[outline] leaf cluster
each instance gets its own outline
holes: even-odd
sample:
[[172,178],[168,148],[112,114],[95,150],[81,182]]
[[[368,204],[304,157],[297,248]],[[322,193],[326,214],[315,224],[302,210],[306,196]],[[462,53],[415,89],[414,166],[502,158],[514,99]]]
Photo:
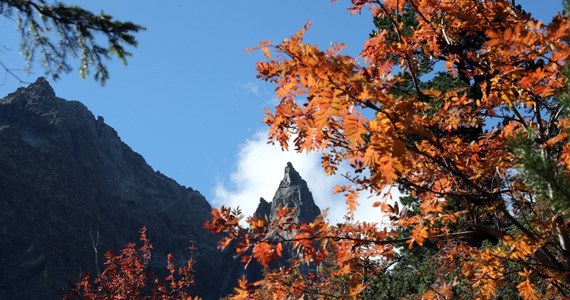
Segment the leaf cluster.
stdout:
[[167,275],[162,281],[157,275],[150,272],[148,268],[151,259],[152,245],[146,234],[146,229],[144,226],[139,233],[142,244],[138,249],[135,243],[130,243],[121,250],[119,255],[108,251],[105,255],[105,269],[94,277],[88,272],[82,275],[80,282],[73,284],[69,290],[61,292],[65,300],[78,299],[107,300],[116,299],[199,299],[190,297],[187,292],[189,287],[194,285],[193,269],[194,259],[188,260],[185,265],[174,267],[174,258],[172,254],[167,254]]

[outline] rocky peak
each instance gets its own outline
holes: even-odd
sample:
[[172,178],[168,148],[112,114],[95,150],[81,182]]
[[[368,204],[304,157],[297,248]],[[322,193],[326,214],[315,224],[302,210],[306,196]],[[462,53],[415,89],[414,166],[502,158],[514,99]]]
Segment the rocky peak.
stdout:
[[53,89],[50,85],[48,81],[43,77],[39,77],[35,82],[26,87],[19,88],[14,92],[10,94],[6,97],[0,101],[1,104],[10,104],[16,102],[20,102],[25,105],[51,105],[58,100]]
[[320,209],[316,206],[311,193],[306,182],[296,170],[290,162],[288,162],[285,168],[284,175],[274,196],[272,201],[270,203],[261,197],[260,203],[256,211],[257,215],[262,217],[267,216],[271,219],[275,217],[277,208],[280,206],[295,209],[296,211],[295,217],[297,222],[311,222],[321,213]]
[[285,168],[285,172],[284,177],[281,182],[279,187],[281,188],[285,188],[290,186],[299,185],[300,185],[303,180],[299,174],[294,168],[292,164],[288,161],[287,164]]
[[21,88],[16,91],[16,93],[21,93],[27,96],[29,100],[39,100],[44,101],[52,99],[56,97],[55,92],[47,80],[43,77],[39,77],[37,80],[26,88]]
[[271,203],[266,201],[263,197],[261,197],[257,208],[254,214],[254,215],[259,217],[268,219],[270,217],[271,213]]

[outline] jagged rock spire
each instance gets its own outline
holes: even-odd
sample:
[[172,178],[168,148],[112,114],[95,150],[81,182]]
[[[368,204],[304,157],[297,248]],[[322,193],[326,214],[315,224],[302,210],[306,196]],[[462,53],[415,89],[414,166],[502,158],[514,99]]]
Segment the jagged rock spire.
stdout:
[[256,216],[267,219],[271,216],[271,203],[266,201],[262,196],[259,201],[260,201],[256,210],[254,214]]
[[299,174],[294,168],[292,164],[288,161],[287,164],[285,168],[285,172],[284,177],[281,182],[279,188],[283,188],[295,185],[299,185],[303,180]]
[[285,168],[284,175],[274,196],[273,201],[269,202],[262,198],[260,199],[260,203],[255,213],[262,218],[266,216],[271,219],[275,217],[276,213],[277,207],[281,206],[296,209],[296,222],[311,222],[320,214],[320,210],[316,205],[313,199],[312,194],[309,189],[306,182],[294,168],[292,164],[288,162]]

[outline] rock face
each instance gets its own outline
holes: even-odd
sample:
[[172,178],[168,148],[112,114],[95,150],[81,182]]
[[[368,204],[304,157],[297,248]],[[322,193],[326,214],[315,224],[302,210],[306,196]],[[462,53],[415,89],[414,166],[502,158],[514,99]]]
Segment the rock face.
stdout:
[[94,245],[99,254],[97,261],[101,266],[103,250],[112,249],[117,251],[131,241],[138,241],[138,231],[145,224],[148,229],[148,234],[155,248],[153,252],[154,264],[165,265],[166,252],[172,252],[176,258],[187,259],[189,255],[187,250],[191,240],[198,247],[193,256],[198,260],[196,293],[210,299],[218,298],[221,294],[219,282],[223,272],[219,253],[216,247],[217,238],[203,229],[202,224],[210,215],[210,205],[199,192],[186,188],[151,168],[142,157],[122,142],[115,131],[100,117],[96,119],[82,103],[58,98],[45,79],[41,78],[28,87],[19,89],[0,101],[0,299],[57,299],[61,288],[67,288],[70,282],[77,282],[81,273],[87,271],[94,273],[96,261]]

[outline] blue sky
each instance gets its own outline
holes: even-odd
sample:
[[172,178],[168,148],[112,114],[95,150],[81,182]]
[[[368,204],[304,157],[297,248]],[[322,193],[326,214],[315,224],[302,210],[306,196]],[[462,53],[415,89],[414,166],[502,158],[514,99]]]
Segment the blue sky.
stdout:
[[[103,116],[108,124],[116,129],[123,141],[143,156],[152,167],[173,178],[181,184],[198,190],[216,205],[223,203],[255,208],[260,195],[270,200],[278,184],[287,161],[291,161],[309,183],[316,198],[326,198],[335,181],[321,176],[317,156],[281,154],[279,148],[266,146],[264,133],[266,129],[262,122],[264,108],[272,105],[274,88],[256,79],[255,62],[262,59],[259,53],[247,54],[245,49],[256,45],[263,40],[279,41],[292,35],[310,19],[313,25],[306,36],[306,41],[326,47],[332,42],[344,42],[348,45],[344,52],[355,56],[373,27],[369,14],[351,16],[346,10],[348,0],[332,4],[325,0],[165,1],[68,1],[96,11],[103,10],[120,20],[129,20],[147,27],[146,31],[138,34],[139,46],[133,50],[127,68],[117,62],[110,62],[110,79],[103,88],[90,79],[81,80],[76,70],[51,83],[59,97],[83,102],[94,114]],[[18,38],[13,21],[2,19],[0,29],[4,49],[0,54],[2,62],[12,68],[23,69],[25,63],[18,53]],[[546,22],[561,8],[561,0],[527,1],[519,1],[527,9]],[[15,80],[0,73],[0,98],[22,85]],[[44,73],[36,66],[28,76],[22,71],[16,71],[24,80],[31,81]]]

